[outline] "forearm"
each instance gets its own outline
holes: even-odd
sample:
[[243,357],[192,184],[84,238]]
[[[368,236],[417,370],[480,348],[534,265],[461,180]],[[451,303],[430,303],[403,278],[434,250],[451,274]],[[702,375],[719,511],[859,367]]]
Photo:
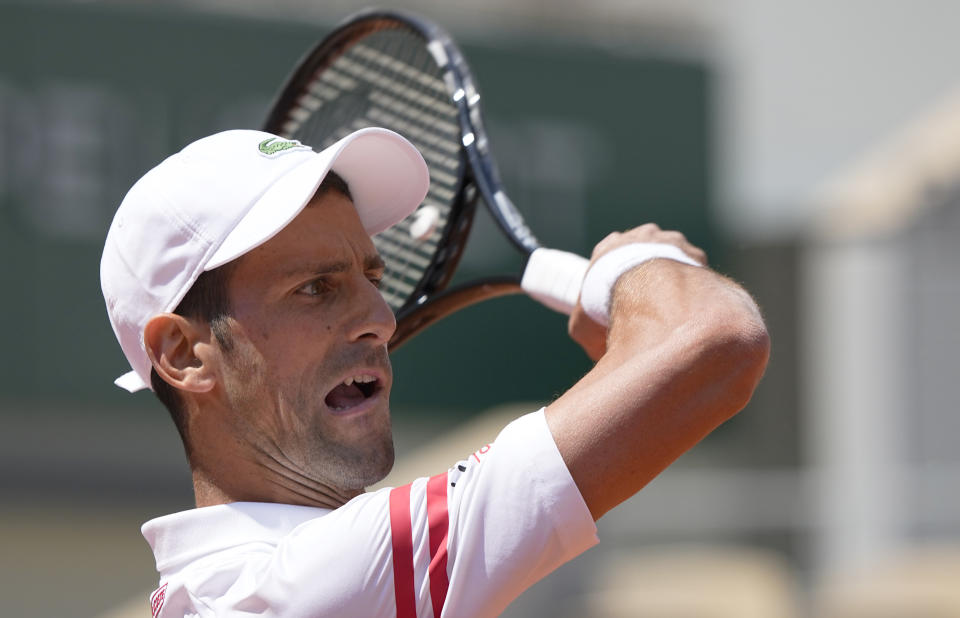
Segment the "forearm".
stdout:
[[590,373],[548,409],[548,421],[560,449],[595,518],[638,491],[680,455],[746,404],[765,366],[769,348],[766,330],[755,304],[739,286],[705,268],[692,267],[667,260],[654,260],[624,274],[614,287],[606,350]]

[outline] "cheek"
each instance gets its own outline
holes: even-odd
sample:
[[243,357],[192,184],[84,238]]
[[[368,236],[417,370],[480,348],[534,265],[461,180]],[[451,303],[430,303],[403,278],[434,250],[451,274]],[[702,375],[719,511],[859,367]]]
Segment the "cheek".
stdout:
[[272,374],[271,378],[286,375],[293,363],[311,347],[310,336],[316,325],[311,328],[301,316],[292,315],[286,314],[266,315],[256,314],[238,315],[238,320],[234,327],[235,337],[239,344],[238,349],[243,347],[243,357],[262,372]]
[[331,358],[329,339],[326,327],[317,336],[315,326],[313,332],[305,330],[282,336],[275,333],[268,346],[263,350],[264,374],[267,380],[265,388],[274,393],[279,404],[295,415],[301,410],[306,411],[316,410],[331,385],[331,367],[336,365]]
[[266,316],[263,312],[238,311],[231,329],[235,345],[227,360],[232,369],[230,378],[237,390],[259,401],[261,406],[269,400],[287,410],[286,415],[293,415],[298,408],[314,409],[325,393],[320,391],[330,387],[329,382],[338,364],[338,357],[334,352],[337,334],[342,330],[335,319],[329,319],[338,312],[328,307],[321,312],[319,308],[301,307],[294,311],[273,312]]
[[336,318],[339,312],[332,309],[321,310],[313,309],[288,313],[282,317],[278,317],[259,334],[256,344],[271,366],[275,368],[278,376],[288,376],[292,378],[310,378],[310,371],[316,371],[318,366],[325,364],[326,358],[335,344],[336,336],[342,329]]

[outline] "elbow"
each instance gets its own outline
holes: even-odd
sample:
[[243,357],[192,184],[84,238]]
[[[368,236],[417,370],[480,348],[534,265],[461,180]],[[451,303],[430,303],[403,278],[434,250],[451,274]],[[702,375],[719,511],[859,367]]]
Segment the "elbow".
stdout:
[[710,367],[707,371],[713,374],[714,394],[718,403],[722,402],[719,411],[723,420],[732,417],[748,404],[766,369],[770,357],[771,343],[769,333],[759,312],[752,303],[736,312],[721,312],[710,327],[710,331],[701,361]]
[[719,338],[716,352],[720,357],[716,365],[723,374],[719,383],[724,385],[724,398],[728,403],[729,416],[732,416],[747,406],[765,371],[770,358],[770,335],[758,311],[727,324]]
[[735,408],[734,414],[744,408],[750,400],[766,369],[769,360],[771,343],[769,333],[761,320],[759,324],[753,324],[744,332],[740,333],[734,346],[733,363],[736,368],[731,377],[730,396]]

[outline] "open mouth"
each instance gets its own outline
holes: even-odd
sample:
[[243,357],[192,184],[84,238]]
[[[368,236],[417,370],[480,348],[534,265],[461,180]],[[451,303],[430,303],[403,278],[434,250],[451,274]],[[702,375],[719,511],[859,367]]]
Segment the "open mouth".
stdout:
[[332,410],[336,412],[346,411],[359,405],[375,395],[381,388],[380,380],[375,376],[370,374],[360,374],[349,377],[332,389],[325,399],[326,405]]

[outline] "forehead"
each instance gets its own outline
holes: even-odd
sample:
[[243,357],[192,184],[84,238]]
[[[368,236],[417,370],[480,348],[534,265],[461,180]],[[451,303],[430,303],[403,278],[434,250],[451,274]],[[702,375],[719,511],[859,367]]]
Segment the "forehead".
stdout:
[[333,260],[339,263],[347,262],[365,268],[380,260],[375,247],[364,228],[350,199],[338,191],[325,191],[317,196],[282,230],[272,238],[237,260],[237,271],[268,271],[274,276],[304,269],[310,269]]

